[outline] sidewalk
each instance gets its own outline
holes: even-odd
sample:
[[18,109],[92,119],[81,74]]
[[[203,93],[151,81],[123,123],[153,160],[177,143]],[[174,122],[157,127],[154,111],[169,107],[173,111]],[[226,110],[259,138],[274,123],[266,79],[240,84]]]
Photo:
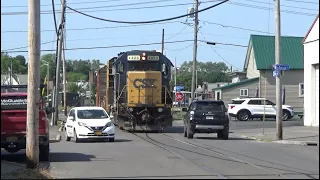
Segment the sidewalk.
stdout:
[[59,131],[59,127],[57,126],[50,126],[49,129],[49,134],[50,142],[59,142],[61,139],[61,133],[63,133]]
[[24,167],[24,166],[17,163],[13,163],[1,160],[1,178],[2,180],[2,176],[5,174],[10,173],[17,170],[25,168]]
[[1,160],[1,179],[26,179],[26,177],[30,178],[31,179],[55,179],[55,178],[51,172],[47,169],[41,169],[43,168],[37,169],[26,169],[24,165],[12,162],[6,161]]
[[272,142],[286,144],[307,145],[319,145],[319,127],[313,127],[297,126],[294,126],[290,127],[283,127],[283,140],[279,141],[276,140],[276,132],[277,132],[276,128],[265,128],[263,133],[263,128],[255,129],[237,130],[232,133],[233,135],[238,136],[245,138],[258,140],[268,142]]

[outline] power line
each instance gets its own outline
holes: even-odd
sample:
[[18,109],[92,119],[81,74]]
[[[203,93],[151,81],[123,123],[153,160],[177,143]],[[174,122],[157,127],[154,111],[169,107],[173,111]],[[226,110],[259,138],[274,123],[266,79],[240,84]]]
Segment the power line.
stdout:
[[[238,69],[240,68],[238,68],[224,59],[210,44],[210,48],[224,61],[228,64]],[[201,29],[198,30],[205,40],[206,40],[205,36],[203,34],[200,30]]]
[[54,21],[55,31],[58,36],[57,20],[56,22],[55,6],[54,1],[55,0],[52,0],[52,12]]
[[[166,2],[177,1],[175,0],[154,0],[152,1],[147,1],[141,2],[131,3],[121,4],[115,5],[99,6],[90,7],[78,8],[77,10],[94,9],[108,8],[113,7],[119,7],[128,6],[143,5],[148,4],[161,3]],[[188,4],[183,3],[185,4],[172,4],[175,5],[183,5],[192,4],[190,3],[186,3]],[[167,6],[169,5],[164,5]]]
[[[120,11],[135,10],[144,9],[163,8],[179,6],[194,4],[192,3],[183,3],[179,4],[173,4],[154,6],[137,7],[129,8],[107,9],[99,10],[93,10],[81,11],[82,13],[87,12],[102,12]],[[254,8],[258,9],[269,10],[268,7],[258,6],[250,4],[240,3],[233,2],[229,2],[230,4],[240,6]],[[313,14],[311,14],[303,12],[293,11],[285,10],[281,10],[281,12],[298,15],[312,16],[316,16]],[[1,15],[7,15],[5,16],[16,15],[25,15],[29,13],[26,11],[18,12],[2,12]],[[106,6],[104,7],[109,7],[113,6],[115,7],[128,6],[131,4],[120,4],[118,5],[114,5]],[[50,14],[53,12],[50,10],[45,10],[47,11],[42,11],[41,14]],[[79,8],[76,10],[89,9],[93,9],[90,7],[87,7],[83,8]],[[201,2],[202,4],[207,3],[212,3],[212,0],[210,1],[205,1]],[[72,11],[68,11],[65,13],[77,13],[73,11]],[[95,8],[101,8],[101,6],[99,7],[92,7]],[[172,1],[170,0],[164,0],[167,1]],[[148,3],[150,2],[145,2]],[[61,11],[56,11],[59,12]]]
[[[131,37],[113,37],[115,38],[109,37],[102,37],[98,38],[88,38],[72,39],[68,39],[68,42],[77,41],[82,41],[93,40],[97,40],[114,39],[112,40],[116,39],[120,39],[125,38],[123,39],[133,38]],[[206,33],[202,33],[205,34],[217,36],[219,36],[235,38],[248,39],[246,38],[237,37],[233,36],[229,36],[218,34]],[[25,46],[21,47],[14,48],[8,49],[3,51],[12,50],[22,49],[27,47],[29,46]],[[144,37],[150,37],[159,36],[159,34],[151,34],[147,35],[142,36]],[[182,34],[191,34],[195,32],[187,32],[185,33],[179,33]],[[169,35],[175,35],[178,33],[168,33],[170,34],[166,34]],[[52,41],[47,41],[49,42],[40,43],[42,44],[46,44]],[[140,36],[136,38],[141,38],[141,36]],[[19,43],[21,43],[20,40]],[[166,40],[168,40],[167,38]]]
[[206,24],[218,25],[225,28],[232,28],[241,30],[255,32],[268,34],[268,32],[264,31],[251,29],[247,28],[245,28],[234,26],[228,25],[217,23],[212,22],[208,21],[202,21],[204,25],[205,24],[208,23]]
[[[70,4],[92,4],[101,3],[108,2],[123,1],[121,0],[104,0],[100,1],[89,1],[79,2],[67,3]],[[1,6],[1,8],[25,8],[23,7],[27,8],[29,6]],[[45,4],[41,5],[41,7],[48,6],[52,6],[52,4]],[[61,5],[59,4],[54,4],[57,5]]]
[[68,6],[66,7],[69,9],[85,16],[95,19],[103,21],[116,23],[133,24],[143,24],[152,23],[168,21],[177,19],[185,17],[208,10],[215,7],[220,5],[229,1],[230,0],[225,0],[216,4],[203,9],[196,12],[190,13],[183,15],[178,16],[169,18],[156,20],[146,21],[140,21],[135,22],[131,21],[125,21],[111,20],[98,17],[87,14],[76,10]]
[[170,49],[166,48],[166,50],[173,51],[180,51],[188,48],[192,46],[194,43],[192,43],[187,46],[182,48],[176,49]]
[[[293,8],[300,9],[308,10],[313,11],[320,11],[318,9],[314,9],[301,7],[286,5],[280,5],[283,7]],[[265,2],[254,0],[243,0],[245,1],[254,2],[262,4],[266,4],[269,5],[270,3],[269,2]],[[270,7],[269,8],[270,10]]]
[[[102,12],[111,11],[117,11],[126,10],[124,11],[131,10],[147,9],[160,8],[171,7],[187,5],[194,4],[192,3],[188,3],[172,4],[153,6],[136,7],[126,8],[109,9],[97,10],[89,10],[92,9],[101,8],[120,7],[130,6],[138,4],[142,4],[155,3],[160,3],[166,1],[174,1],[172,0],[166,0],[162,1],[156,0],[155,1],[151,1],[136,3],[121,4],[115,5],[102,6],[94,7],[77,8],[77,10],[85,10],[80,12],[99,12],[104,11]],[[29,13],[26,11],[18,11],[16,12],[2,12],[1,15],[24,15]],[[41,14],[50,14],[52,13],[51,10],[44,10],[46,11],[41,11]],[[205,1],[201,3],[212,3],[213,1],[211,0],[209,1]],[[65,13],[77,13],[73,11],[72,11],[68,11]],[[57,11],[55,12],[59,12],[61,11]]]
[[283,1],[294,2],[302,3],[311,4],[319,4],[319,3],[308,1],[294,0],[285,0]]
[[[261,6],[253,5],[242,3],[233,2],[229,2],[229,4],[234,5],[246,7],[258,9],[267,10],[268,10],[269,12],[270,8]],[[287,10],[281,10],[281,12],[286,13],[298,15],[310,16],[314,16],[312,17],[316,16],[316,14],[312,14],[308,13],[295,11]],[[270,10],[274,11],[273,9]]]
[[166,40],[172,39],[173,38],[177,36],[183,32],[186,28],[187,27],[189,26],[187,25],[185,25],[179,32],[170,37],[165,39]]
[[[149,43],[135,44],[123,45],[105,46],[91,47],[87,47],[69,48],[63,50],[67,50],[70,51],[73,50],[84,50],[101,49],[119,48],[127,47],[131,47],[144,46],[158,45],[162,43],[160,42],[156,42],[154,43]],[[247,46],[236,44],[223,43],[219,42],[214,42],[218,45],[234,46],[241,47],[247,47]],[[165,42],[166,44],[181,43],[186,42],[190,42],[194,40],[176,40],[178,41],[173,41]],[[1,52],[14,53],[24,53],[29,51],[24,50],[26,51],[3,51]],[[54,49],[45,49],[40,51],[44,52],[48,52],[57,51]],[[208,41],[200,40],[198,41],[206,43]]]
[[[67,30],[69,31],[77,31],[90,30],[107,29],[123,28],[134,27],[144,26],[166,24],[179,23],[183,23],[179,21],[172,21],[170,22],[153,23],[147,24],[138,24],[128,25],[112,26],[96,27],[90,28],[92,27],[82,28],[71,28]],[[23,30],[10,30],[8,31],[1,31],[1,33],[18,33],[27,32],[29,31]],[[43,30],[40,32],[51,32],[56,30],[52,30],[48,29],[47,30]]]
[[[9,51],[20,49],[27,48],[28,48],[28,46],[24,46],[22,47],[12,48],[4,50],[1,51],[6,51],[4,52]],[[41,45],[51,43],[56,41],[54,39],[53,41],[49,41],[41,43]]]

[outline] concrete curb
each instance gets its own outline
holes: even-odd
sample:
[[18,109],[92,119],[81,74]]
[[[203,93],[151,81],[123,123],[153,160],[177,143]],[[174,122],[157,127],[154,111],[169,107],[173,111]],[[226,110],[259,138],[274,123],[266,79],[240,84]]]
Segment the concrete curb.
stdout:
[[319,146],[319,142],[313,141],[296,141],[284,140],[276,141],[269,139],[258,138],[254,136],[239,135],[241,136],[238,136],[242,138],[249,139],[259,141],[272,143],[285,144],[295,145],[308,146]]
[[279,141],[273,141],[273,143],[288,144],[295,145],[310,146],[319,146],[319,142],[311,141],[293,141],[285,140],[281,140]]
[[21,167],[25,167],[25,165],[14,162],[6,161],[7,160],[2,160],[0,161],[8,164],[10,164]]

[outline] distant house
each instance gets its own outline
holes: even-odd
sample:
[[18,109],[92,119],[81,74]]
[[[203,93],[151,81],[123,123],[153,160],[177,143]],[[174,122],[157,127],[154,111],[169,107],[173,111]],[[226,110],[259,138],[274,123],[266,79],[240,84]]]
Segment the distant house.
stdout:
[[304,52],[304,69],[305,67],[304,76],[304,91],[309,93],[304,94],[304,126],[319,126],[319,13],[303,40]]
[[241,81],[241,80],[246,78],[246,72],[242,72],[236,71],[238,72],[233,72],[229,73],[229,77],[231,78],[231,83],[235,83]]
[[1,84],[4,85],[11,85],[9,84],[16,85],[21,85],[19,84],[26,85],[28,82],[28,75],[26,74],[13,74],[11,78],[10,77],[9,73],[8,75],[1,75]]
[[[251,35],[244,64],[244,71],[241,73],[231,73],[234,83],[218,88],[214,88],[215,98],[224,100],[226,103],[230,103],[232,98],[245,97],[252,97],[256,96],[265,97],[275,102],[276,98],[275,84],[275,79],[272,73],[272,65],[275,64],[275,45],[274,36],[255,35]],[[286,89],[286,103],[292,106],[296,111],[303,112],[303,81],[304,83],[303,74],[303,47],[301,42],[304,37],[281,37],[281,63],[290,65],[291,69],[290,71],[286,71],[281,78],[282,80],[282,84]]]

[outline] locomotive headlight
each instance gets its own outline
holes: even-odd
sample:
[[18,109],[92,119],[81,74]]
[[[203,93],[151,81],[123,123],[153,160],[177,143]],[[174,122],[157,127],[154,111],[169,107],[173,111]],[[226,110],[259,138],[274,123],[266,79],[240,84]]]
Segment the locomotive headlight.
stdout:
[[129,111],[132,112],[133,112],[133,108],[129,108]]
[[146,58],[144,57],[142,57],[142,60],[146,60]]
[[162,113],[161,112],[164,110],[162,108],[158,108],[158,112]]

